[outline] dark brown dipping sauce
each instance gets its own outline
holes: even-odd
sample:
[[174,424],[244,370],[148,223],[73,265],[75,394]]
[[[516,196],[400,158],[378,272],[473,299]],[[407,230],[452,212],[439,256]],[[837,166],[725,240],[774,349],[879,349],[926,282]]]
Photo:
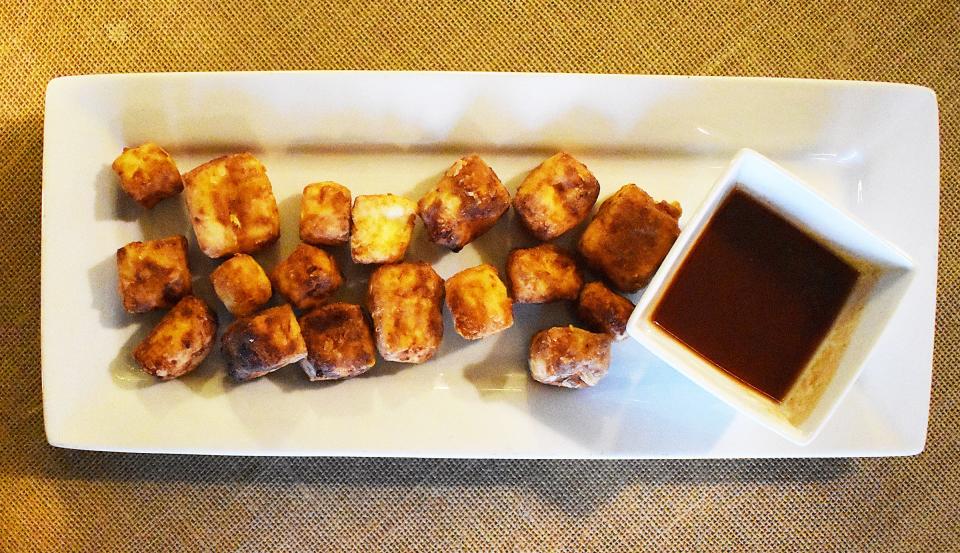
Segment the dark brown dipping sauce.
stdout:
[[702,357],[747,385],[779,402],[783,399],[834,323],[859,276],[856,270],[782,217],[741,190],[734,189],[712,218],[673,278],[653,314],[653,322],[695,351]]

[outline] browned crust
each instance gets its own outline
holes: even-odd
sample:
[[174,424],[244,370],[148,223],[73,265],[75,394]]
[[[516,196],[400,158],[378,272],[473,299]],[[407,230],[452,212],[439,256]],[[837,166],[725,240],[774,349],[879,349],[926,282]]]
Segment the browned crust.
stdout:
[[511,205],[509,193],[492,169],[475,153],[460,159],[449,168],[434,188],[418,201],[418,213],[423,221],[431,241],[454,251],[458,251],[493,227]]
[[530,342],[529,364],[531,375],[537,381],[546,384],[570,388],[580,388],[595,385],[606,373],[609,367],[611,338],[605,334],[592,333],[572,326],[548,328],[537,333]]
[[534,236],[541,240],[551,240],[567,232],[585,219],[589,214],[599,195],[600,185],[588,168],[566,152],[561,152],[549,158],[528,174],[515,195],[513,204],[521,222]]
[[307,351],[298,323],[290,305],[284,305],[267,309],[253,316],[238,319],[227,328],[221,339],[221,349],[226,362],[228,374],[236,381],[248,381],[305,358]]
[[[183,182],[177,166],[172,158],[163,148],[153,143],[147,143],[134,148],[123,147],[123,153],[114,160],[111,167],[120,179],[122,189],[133,199],[147,209],[152,209],[160,200],[177,195],[183,190]],[[138,167],[132,172],[128,172],[129,168],[125,166],[131,155],[139,162]]]
[[201,300],[193,296],[187,296],[182,299],[165,315],[151,332],[134,350],[133,357],[142,370],[162,380],[167,380],[179,377],[192,371],[200,365],[212,349],[218,326],[216,314]]
[[236,254],[220,265],[211,273],[210,277],[215,293],[231,314],[240,317],[246,316],[255,312],[272,297],[272,287],[269,279],[264,271],[254,258],[246,254]]
[[296,307],[301,310],[316,307],[323,304],[329,296],[343,284],[343,277],[333,256],[321,249],[301,242],[287,258],[277,265],[271,275],[274,288]]
[[620,291],[632,293],[645,286],[657,269],[679,235],[678,217],[681,211],[677,203],[656,202],[644,191],[633,184],[628,184],[601,204],[596,215],[585,230],[578,243],[578,249],[590,266],[599,271]]
[[497,269],[488,263],[463,270],[445,281],[445,292],[446,304],[452,315],[456,332],[465,339],[476,340],[504,330],[513,325],[512,304],[505,285],[500,278]]
[[345,244],[349,241],[352,200],[351,191],[346,187],[334,182],[322,182],[308,185],[304,188],[302,197],[299,227],[299,236],[303,242],[316,246],[329,246]]
[[434,356],[440,345],[443,333],[442,306],[444,291],[443,281],[428,263],[421,262],[383,265],[377,268],[369,279],[368,306],[373,320],[378,349],[384,360],[411,363],[420,363],[428,360]]
[[178,235],[155,240],[132,242],[117,250],[118,290],[124,309],[131,313],[141,313],[156,309],[170,308],[180,300],[192,292],[192,281],[187,259],[187,242],[184,236]]
[[364,316],[360,306],[346,303],[336,303],[323,306],[301,317],[299,321],[302,333],[309,353],[300,363],[310,380],[333,380],[353,377],[366,372],[375,365],[376,360],[375,347],[371,329]]
[[578,315],[588,328],[609,334],[616,340],[622,340],[626,335],[627,322],[634,309],[634,304],[627,299],[612,291],[600,282],[591,282],[584,286],[578,299],[577,308]]
[[583,283],[583,278],[574,258],[566,250],[552,244],[542,244],[532,248],[514,249],[509,253],[506,265],[506,269],[511,295],[516,303],[546,303],[561,300],[576,300]]
[[[265,168],[251,153],[240,153],[223,156],[209,161],[183,175],[188,208],[200,248],[208,257],[215,258],[234,253],[253,253],[275,242],[279,236],[279,210]],[[204,200],[198,204],[192,191],[200,178],[218,166],[223,166],[225,174],[217,183],[216,190],[199,199]],[[203,227],[214,223],[229,230],[231,236],[235,237],[236,247],[225,247],[221,244],[211,244],[207,241]],[[250,228],[257,229],[254,233]]]

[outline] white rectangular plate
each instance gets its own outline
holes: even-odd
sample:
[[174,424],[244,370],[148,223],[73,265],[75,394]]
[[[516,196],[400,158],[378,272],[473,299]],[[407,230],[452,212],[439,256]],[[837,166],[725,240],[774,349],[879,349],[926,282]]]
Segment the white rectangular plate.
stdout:
[[[42,355],[44,414],[48,440],[55,446],[102,450],[222,454],[613,458],[682,457],[803,457],[905,455],[923,450],[927,423],[934,321],[939,182],[937,105],[931,90],[907,85],[827,81],[587,75],[331,72],[116,75],[61,78],[47,89],[43,181],[42,291]],[[151,211],[142,210],[121,193],[109,165],[123,147],[151,140],[169,149],[183,172],[218,155],[249,149],[265,163],[280,205],[282,235],[278,244],[256,256],[268,270],[296,246],[300,189],[311,181],[336,180],[358,194],[394,192],[417,200],[458,156],[477,151],[495,170],[513,194],[526,173],[554,151],[567,149],[592,169],[602,185],[601,200],[625,183],[635,182],[659,199],[680,200],[687,214],[693,212],[736,149],[750,147],[778,161],[913,259],[917,274],[852,391],[817,439],[805,447],[794,445],[735,412],[628,340],[614,345],[610,374],[594,389],[574,391],[538,385],[526,375],[526,348],[534,331],[575,321],[567,305],[516,306],[516,326],[484,341],[469,343],[453,333],[448,314],[442,348],[434,360],[418,366],[381,362],[367,376],[336,383],[309,383],[297,365],[238,386],[225,381],[222,359],[215,353],[194,374],[162,384],[136,372],[129,353],[161,315],[124,314],[116,294],[115,249],[131,241],[182,233],[189,237],[196,290],[219,310],[223,328],[230,319],[210,291],[207,275],[216,264],[199,254],[180,198],[166,200]],[[430,260],[443,278],[483,260],[502,268],[508,248],[534,243],[518,227],[512,212],[491,231],[456,255],[427,243],[419,223],[408,259]],[[338,249],[348,281],[338,298],[361,302],[369,270],[350,266],[345,248]]]

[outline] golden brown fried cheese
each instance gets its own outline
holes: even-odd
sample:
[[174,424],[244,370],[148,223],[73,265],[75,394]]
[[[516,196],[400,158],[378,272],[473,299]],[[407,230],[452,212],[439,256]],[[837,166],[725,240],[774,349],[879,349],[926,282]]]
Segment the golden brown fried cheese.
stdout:
[[335,259],[327,251],[301,242],[286,259],[276,266],[272,273],[272,279],[276,290],[296,307],[302,310],[309,309],[323,304],[328,297],[342,285],[343,279]]
[[133,199],[146,208],[150,209],[163,199],[179,194],[183,189],[183,182],[175,162],[167,152],[156,144],[149,142],[134,148],[124,148],[122,153],[112,162],[112,168],[120,178],[121,188]]
[[358,196],[355,200],[351,213],[351,258],[357,264],[368,264],[393,263],[402,260],[410,243],[416,216],[416,204],[410,200],[391,194]]
[[447,170],[436,186],[420,199],[417,206],[418,212],[424,223],[431,241],[456,252],[492,228],[510,206],[509,193],[492,169],[476,154],[460,158]]
[[130,243],[117,250],[118,290],[125,310],[131,313],[141,313],[156,309],[169,308],[192,291],[191,276],[187,259],[187,241],[185,237],[178,235],[161,239]]
[[360,264],[369,264],[392,263],[402,260],[410,243],[416,216],[416,204],[408,199],[391,194],[382,195],[363,195],[356,198],[352,209],[351,246],[351,255],[354,262]]
[[378,349],[384,360],[408,363],[418,363],[426,361],[433,357],[440,345],[443,333],[443,324],[441,307],[444,293],[443,279],[427,263],[418,262],[382,265],[374,271],[369,279],[368,307],[373,319]]
[[596,215],[586,228],[579,241],[579,251],[591,266],[604,274],[614,287],[623,292],[633,293],[645,286],[658,268],[680,233],[678,222],[681,212],[679,204],[655,201],[644,191],[634,184],[627,184],[602,203]]
[[600,186],[597,180],[587,167],[565,152],[561,152],[547,159],[531,172],[521,184],[513,200],[513,204],[521,222],[539,239],[544,241],[553,239],[572,229],[586,218],[598,198]]
[[366,372],[375,365],[376,359],[375,348],[371,330],[359,306],[346,303],[333,303],[314,310],[300,318],[299,323],[307,348],[308,354],[300,363],[308,377],[314,381],[350,378]]
[[529,370],[534,380],[546,384],[570,388],[580,388],[593,386],[606,375],[609,367],[611,338],[607,334],[592,333],[572,326],[548,328],[537,333],[532,339],[529,354]]
[[186,296],[177,303],[160,321],[149,334],[135,349],[133,353],[134,358],[142,370],[158,378],[165,380],[176,378],[192,371],[199,366],[211,351],[218,327],[216,314],[201,300],[194,296]]
[[307,349],[298,323],[291,307],[286,304],[264,310],[255,315],[236,320],[226,330],[221,339],[221,349],[226,361],[228,374],[236,381],[246,381],[254,379],[301,360],[307,355]]
[[276,241],[279,235],[279,214],[276,200],[264,166],[249,152],[224,156],[205,163],[184,175],[186,203],[200,249],[209,257],[216,258],[235,253],[252,253]]
[[463,270],[448,279],[445,283],[445,301],[452,315],[456,332],[465,339],[476,340],[504,330],[513,326],[512,301],[507,292],[506,286],[500,278],[496,268],[488,264],[481,265]]
[[627,322],[635,307],[628,299],[612,291],[600,282],[590,282],[584,286],[578,299],[577,308],[578,315],[588,328],[609,334],[617,341],[625,339]]
[[238,317],[246,316],[253,313],[270,300],[272,293],[271,283],[265,272],[255,259],[247,254],[236,254],[219,266],[211,273],[210,277],[215,293],[231,314]]
[[507,260],[506,270],[512,296],[517,303],[545,303],[561,300],[575,300],[584,281],[574,259],[570,254],[561,248],[551,244],[542,244],[532,248],[511,250]]
[[327,181],[308,185],[303,190],[301,202],[299,229],[299,236],[302,241],[315,246],[344,244],[349,242],[351,213],[351,193],[346,187],[334,182]]

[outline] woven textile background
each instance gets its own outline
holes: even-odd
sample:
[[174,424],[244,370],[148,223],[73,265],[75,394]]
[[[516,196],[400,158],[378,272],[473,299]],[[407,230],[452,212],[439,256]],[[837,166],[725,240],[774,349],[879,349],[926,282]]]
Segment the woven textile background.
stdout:
[[[99,7],[80,2],[44,3],[6,0],[0,7],[5,30],[0,37],[0,376],[0,550],[99,551],[140,550],[431,550],[620,551],[644,549],[766,549],[910,551],[958,550],[960,529],[960,224],[960,4],[948,0],[923,2],[779,2],[539,3],[444,0],[317,5],[267,2],[116,0]],[[940,97],[942,146],[941,253],[933,395],[927,451],[918,457],[901,459],[622,462],[236,458],[124,455],[57,450],[48,446],[43,435],[39,362],[40,197],[44,85],[58,75],[111,72],[350,68],[604,72],[776,76],[901,81],[933,87]]]

